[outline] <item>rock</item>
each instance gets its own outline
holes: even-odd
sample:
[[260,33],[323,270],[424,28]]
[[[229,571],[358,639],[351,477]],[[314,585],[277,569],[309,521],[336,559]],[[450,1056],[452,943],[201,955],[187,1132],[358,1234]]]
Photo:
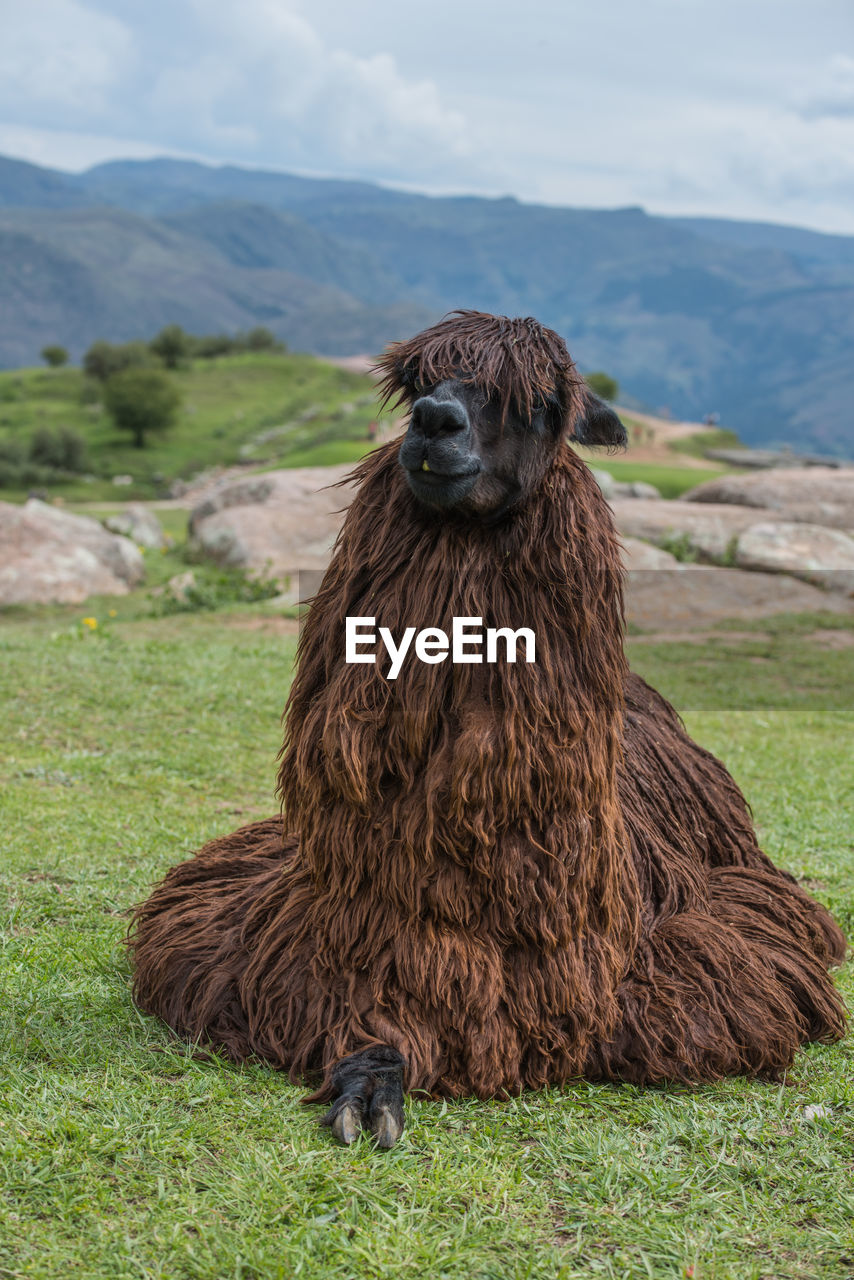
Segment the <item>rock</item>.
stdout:
[[196,585],[196,578],[193,570],[188,570],[169,578],[164,591],[179,601],[185,602],[189,593]]
[[679,544],[689,556],[721,561],[728,558],[738,535],[756,521],[756,513],[748,508],[722,504],[715,505],[663,499],[642,501],[615,498],[611,503],[620,534],[672,549]]
[[130,538],[138,545],[158,550],[167,545],[167,540],[158,519],[150,509],[140,503],[129,503],[122,512],[107,517],[104,521],[106,529]]
[[845,594],[854,594],[854,538],[838,530],[802,523],[768,521],[752,525],[739,535],[735,550],[735,561],[740,567],[785,573]]
[[642,481],[626,482],[618,482],[609,472],[591,467],[592,473],[604,496],[610,501],[615,498],[660,499],[661,495],[655,487]]
[[714,626],[724,619],[742,619],[748,621],[777,614],[819,612],[850,613],[854,607],[850,599],[840,593],[832,593],[797,579],[777,574],[709,566],[681,565],[678,570],[666,569],[632,571],[628,576],[626,596],[626,616],[629,623],[641,631],[654,633],[691,632]]
[[235,566],[281,578],[302,570],[325,569],[346,509],[354,494],[352,487],[338,485],[351,469],[349,465],[334,467],[313,467],[282,470],[224,482],[191,511],[190,522],[191,545],[200,553],[221,564]]
[[854,467],[836,468],[810,466],[758,472],[752,474],[724,476],[703,483],[685,495],[683,501],[691,503],[731,504],[779,512],[785,521],[808,523],[827,527],[854,530]]
[[112,481],[113,485],[122,487],[133,484],[133,476],[125,474],[119,474],[112,477]]
[[672,570],[681,570],[687,567],[679,562],[671,553],[649,543],[628,537],[622,539],[623,555],[623,563],[630,572],[667,569]]
[[612,474],[602,469],[590,467],[592,474],[604,496],[609,500],[615,496],[616,482]]
[[617,499],[621,497],[648,500],[661,500],[661,494],[656,487],[648,483],[640,481],[616,483],[614,495]]
[[96,520],[59,510],[36,499],[31,499],[22,506],[0,502],[0,604],[37,603],[80,603],[93,594],[124,594],[144,577],[144,563],[138,548],[128,539],[108,531]]

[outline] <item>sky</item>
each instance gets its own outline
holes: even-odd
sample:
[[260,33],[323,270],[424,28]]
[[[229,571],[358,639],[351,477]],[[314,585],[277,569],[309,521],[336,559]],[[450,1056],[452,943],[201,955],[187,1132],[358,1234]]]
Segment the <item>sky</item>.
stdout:
[[65,170],[79,170],[108,159],[169,155],[321,175],[360,178],[427,192],[515,196],[526,201],[592,207],[642,206],[651,212],[765,220],[854,234],[854,0],[525,0],[147,0],[0,0],[0,153]]

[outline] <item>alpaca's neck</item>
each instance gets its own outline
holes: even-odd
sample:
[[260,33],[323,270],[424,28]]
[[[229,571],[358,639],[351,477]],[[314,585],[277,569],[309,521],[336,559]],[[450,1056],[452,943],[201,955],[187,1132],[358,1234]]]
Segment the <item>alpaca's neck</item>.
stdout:
[[[588,469],[569,452],[555,463],[540,488],[510,517],[494,528],[445,522],[420,510],[397,466],[394,448],[373,456],[302,634],[298,670],[288,707],[288,731],[279,778],[289,826],[304,834],[324,828],[331,807],[355,833],[382,812],[402,843],[449,854],[481,856],[501,832],[516,831],[549,845],[556,812],[576,823],[597,824],[599,810],[612,808],[625,672],[618,549],[610,514]],[[345,663],[345,618],[369,615],[399,639],[407,627],[453,629],[453,617],[481,617],[484,627],[531,628],[536,635],[536,661],[472,665],[426,664],[410,653],[395,681],[386,679],[387,662],[368,665]]]

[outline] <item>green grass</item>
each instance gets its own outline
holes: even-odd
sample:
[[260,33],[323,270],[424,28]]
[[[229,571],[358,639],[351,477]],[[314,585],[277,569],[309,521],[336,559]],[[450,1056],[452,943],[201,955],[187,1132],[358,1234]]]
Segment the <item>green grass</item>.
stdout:
[[[86,439],[92,480],[77,478],[45,486],[50,496],[58,495],[71,502],[121,502],[130,499],[164,496],[172,480],[190,477],[209,467],[250,461],[258,469],[355,463],[374,446],[368,438],[368,424],[379,417],[373,380],[306,355],[257,353],[201,360],[173,374],[183,393],[183,406],[177,425],[165,434],[152,436],[143,450],[134,449],[129,438],[116,431],[100,403],[83,404],[84,379],[79,369],[27,369],[0,373],[0,444],[7,439],[27,441],[38,427],[71,427]],[[667,464],[636,462],[629,457],[613,458],[595,451],[581,451],[590,464],[609,470],[618,481],[641,480],[655,485],[665,497],[676,497],[703,481],[725,474],[728,468],[699,468],[682,465],[677,451]],[[22,491],[0,489],[0,500],[21,500]],[[112,475],[132,475],[133,484],[116,488]]]
[[632,461],[631,458],[614,457],[588,450],[581,453],[584,458],[592,467],[609,472],[617,481],[624,482],[642,481],[654,485],[664,498],[677,498],[689,490],[704,482],[732,472],[731,468],[683,466],[677,461],[664,464]]
[[[2,857],[0,861],[0,1277],[195,1280],[327,1279],[576,1280],[695,1276],[696,1280],[841,1280],[854,1274],[852,1159],[854,1097],[852,1044],[813,1047],[800,1055],[787,1088],[734,1080],[694,1091],[577,1085],[496,1103],[408,1101],[405,1137],[391,1153],[378,1154],[367,1140],[342,1150],[299,1100],[303,1091],[261,1065],[236,1068],[181,1043],[132,1006],[123,937],[129,908],[168,867],[215,834],[273,812],[274,761],[295,646],[262,604],[213,614],[152,618],[144,591],[123,599],[87,602],[85,608],[18,609],[0,618]],[[692,732],[728,762],[753,803],[766,848],[854,928],[854,780],[851,769],[854,649],[841,647],[852,624],[835,618],[787,618],[745,627],[700,644],[631,643],[632,663],[678,703]],[[821,1103],[828,1115],[809,1123],[803,1108]],[[94,634],[80,625],[83,614],[100,618]],[[840,979],[851,998],[851,968]]]
[[710,449],[736,449],[745,447],[737,433],[729,429],[723,428],[712,428],[704,431],[699,431],[683,438],[672,441],[670,447],[674,452],[701,458],[706,456],[706,451]]
[[[355,462],[374,445],[368,440],[368,423],[379,416],[373,380],[306,355],[260,353],[201,360],[173,374],[183,393],[183,407],[176,427],[161,435],[153,435],[142,451],[133,447],[129,438],[117,432],[100,403],[83,404],[84,379],[79,369],[29,369],[0,373],[0,439],[28,440],[38,427],[71,427],[85,438],[94,481],[78,479],[47,486],[49,492],[77,501],[117,501],[162,495],[170,481],[191,476],[208,467],[248,461],[262,467]],[[116,474],[133,476],[133,486],[117,488],[110,480]],[[19,498],[20,493],[0,492],[0,498]]]

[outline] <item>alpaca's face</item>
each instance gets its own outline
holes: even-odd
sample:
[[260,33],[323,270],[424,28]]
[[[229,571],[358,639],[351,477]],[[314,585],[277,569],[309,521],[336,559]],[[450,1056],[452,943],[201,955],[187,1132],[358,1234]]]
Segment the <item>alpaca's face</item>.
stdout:
[[[449,378],[432,385],[412,384],[408,397],[412,409],[409,426],[399,452],[399,460],[414,496],[424,505],[442,511],[452,510],[480,519],[497,519],[533,490],[545,476],[566,430],[565,415],[557,395],[539,401],[530,416],[522,417],[511,407],[502,418],[501,406],[470,381]],[[574,434],[582,439],[585,427],[595,435],[594,443],[621,443],[625,436],[619,420],[607,406],[586,392],[585,413]]]
[[426,506],[443,510],[455,510],[483,519],[503,514],[543,478],[560,440],[562,416],[557,401],[538,405],[529,419],[523,421],[511,408],[502,421],[501,406],[487,398],[477,386],[451,378],[432,386],[413,389],[410,423],[398,456],[415,497]]

